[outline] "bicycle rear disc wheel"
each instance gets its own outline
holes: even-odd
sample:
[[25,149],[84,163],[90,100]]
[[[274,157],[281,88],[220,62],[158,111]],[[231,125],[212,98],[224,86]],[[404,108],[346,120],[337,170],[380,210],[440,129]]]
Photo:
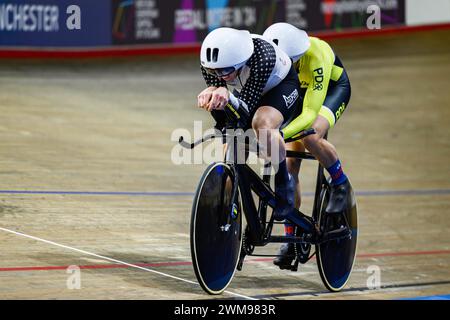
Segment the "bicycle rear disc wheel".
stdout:
[[191,218],[191,232],[190,236],[191,252],[194,270],[198,281],[203,289],[210,294],[221,294],[230,283],[234,275],[239,259],[242,241],[242,217],[238,194],[233,205],[231,201],[234,183],[234,175],[230,167],[224,163],[214,163],[207,168],[200,181],[194,200]]
[[[357,215],[357,211],[356,200],[352,188],[348,198],[348,203],[345,215],[347,221],[351,232],[351,237],[340,239],[332,240],[316,245],[317,261],[320,275],[323,282],[327,289],[333,292],[341,291],[347,283],[351,274],[355,260],[357,245],[358,228]],[[324,229],[333,230],[342,225],[346,225],[343,215],[337,214],[330,215],[325,213],[325,209],[328,203],[329,197],[329,189],[325,187],[322,191],[321,198],[318,223],[322,232],[327,231]]]

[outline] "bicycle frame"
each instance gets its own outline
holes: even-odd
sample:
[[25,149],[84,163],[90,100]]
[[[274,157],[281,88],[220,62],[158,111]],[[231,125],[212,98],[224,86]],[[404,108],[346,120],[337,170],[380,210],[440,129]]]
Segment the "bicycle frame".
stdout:
[[[305,237],[296,237],[272,236],[271,234],[274,223],[274,216],[273,212],[269,222],[267,222],[267,206],[274,208],[278,201],[284,201],[278,197],[270,187],[270,163],[265,164],[265,172],[262,178],[257,174],[246,164],[240,164],[237,160],[237,151],[230,157],[229,147],[224,161],[232,168],[234,175],[234,187],[232,199],[235,200],[238,194],[237,185],[241,194],[242,204],[247,223],[250,230],[250,240],[254,246],[263,246],[270,242],[281,242],[310,243],[314,242]],[[301,228],[305,234],[310,235],[309,239],[315,239],[315,230],[313,222],[304,214],[296,209],[288,219]],[[325,179],[322,166],[319,163],[316,191],[315,189],[314,211],[317,211],[316,206],[318,202],[323,183]],[[310,160],[316,160],[316,158],[309,153],[305,152],[287,151],[286,157]],[[258,207],[256,207],[252,194],[252,190],[258,196],[259,200]],[[236,135],[233,138],[233,150],[237,150],[238,145]],[[311,134],[311,130],[304,135]]]
[[[233,149],[227,148],[224,162],[228,164],[233,171],[234,181],[234,186],[231,203],[235,203],[240,190],[244,212],[248,226],[250,230],[250,236],[251,244],[257,246],[263,246],[270,242],[286,242],[312,244],[318,244],[327,241],[347,237],[350,231],[346,228],[332,233],[326,233],[322,234],[317,228],[317,218],[319,215],[320,202],[321,198],[320,195],[324,185],[327,183],[323,172],[323,168],[319,162],[316,184],[313,213],[312,218],[307,216],[293,207],[285,218],[290,221],[295,225],[301,228],[302,232],[302,237],[272,236],[271,233],[275,218],[273,213],[268,223],[267,220],[267,206],[274,208],[277,203],[285,200],[276,195],[270,186],[270,173],[266,172],[262,178],[258,175],[245,163],[238,163],[238,152],[229,153],[229,150],[238,150],[238,130],[232,136]],[[183,147],[191,149],[204,142],[213,138],[222,137],[214,134],[210,134],[193,143],[186,143],[181,136],[178,143]],[[317,160],[314,156],[306,152],[286,151],[286,157],[309,160]],[[290,142],[302,139],[307,136],[315,133],[315,129],[308,129],[285,141]],[[253,200],[252,191],[259,197],[258,209]],[[270,169],[270,163],[266,163],[266,169]],[[248,145],[246,144],[245,152],[249,152]],[[258,152],[259,147],[257,144],[257,150],[252,150]],[[229,133],[224,136],[229,137]]]
[[[325,209],[330,197],[330,181],[325,179],[323,167],[319,163],[318,168],[312,217],[307,216],[293,207],[289,207],[280,217],[273,212],[268,220],[267,208],[285,203],[282,195],[278,196],[270,187],[272,165],[266,161],[262,176],[253,171],[247,163],[249,151],[255,151],[251,148],[256,146],[256,152],[260,150],[259,145],[243,143],[238,137],[248,137],[234,130],[232,134],[227,134],[225,159],[210,165],[201,178],[196,194],[191,217],[191,252],[195,274],[203,289],[210,294],[220,294],[228,286],[236,270],[241,270],[246,256],[274,256],[270,255],[253,254],[255,246],[263,246],[269,243],[295,243],[292,263],[280,266],[281,269],[298,270],[299,263],[304,264],[316,254],[320,277],[329,290],[335,292],[341,290],[347,282],[355,261],[357,230],[357,219],[356,202],[352,188],[348,195],[346,211],[338,214],[327,213]],[[272,236],[273,225],[284,220],[290,221],[296,226],[294,236]],[[186,148],[192,148],[205,141],[216,137],[224,138],[221,134],[212,134],[190,144],[180,137],[179,144]],[[310,153],[304,152],[287,151],[286,157],[299,159],[316,160]],[[304,137],[316,131],[307,130],[286,141],[290,142]],[[238,145],[245,146],[244,161],[238,161]],[[247,226],[244,233],[242,227],[242,214],[246,217]],[[314,253],[310,255],[311,245],[315,245]],[[213,256],[218,249],[222,250],[219,256]],[[227,200],[217,198],[226,194]],[[199,208],[199,202],[202,198],[204,203]],[[233,187],[226,190],[226,184]],[[207,181],[209,187],[204,187]]]

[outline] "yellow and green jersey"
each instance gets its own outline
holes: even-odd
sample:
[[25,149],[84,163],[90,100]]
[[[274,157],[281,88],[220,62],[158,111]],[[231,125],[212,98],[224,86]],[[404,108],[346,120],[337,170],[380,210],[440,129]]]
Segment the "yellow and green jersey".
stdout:
[[335,65],[335,55],[331,47],[326,42],[315,37],[310,37],[311,46],[305,54],[296,62],[294,66],[297,71],[302,91],[302,95],[304,98],[302,112],[298,117],[293,120],[282,130],[285,138],[290,138],[299,132],[308,128],[311,126],[319,114],[327,118],[331,126],[335,121],[333,113],[327,108],[322,108],[329,88],[330,81],[338,81],[344,70],[341,66]]

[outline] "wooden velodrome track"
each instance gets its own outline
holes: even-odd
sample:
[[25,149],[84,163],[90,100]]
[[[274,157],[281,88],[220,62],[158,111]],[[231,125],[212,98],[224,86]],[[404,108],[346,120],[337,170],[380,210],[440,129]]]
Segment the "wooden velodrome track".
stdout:
[[[357,258],[353,274],[345,290],[340,293],[329,293],[321,283],[315,260],[310,261],[296,272],[278,270],[268,258],[248,257],[241,272],[237,272],[226,293],[217,297],[207,296],[197,284],[190,260],[189,223],[193,194],[205,165],[173,165],[170,155],[175,144],[170,135],[177,128],[186,128],[193,133],[193,120],[202,120],[204,130],[213,124],[208,114],[196,108],[196,95],[204,87],[196,56],[160,58],[44,62],[40,61],[0,61],[0,299],[268,299],[396,299],[450,294],[450,136],[448,127],[450,120],[450,41],[450,31],[442,30],[365,38],[343,39],[330,42],[348,70],[353,90],[351,104],[330,135],[357,192],[360,232]],[[301,175],[304,198],[303,211],[310,211],[314,184],[315,164],[304,163]],[[69,289],[67,266],[80,266],[80,289]],[[374,267],[380,270],[380,288],[371,289],[366,285]],[[277,245],[259,249],[260,253],[276,253]]]

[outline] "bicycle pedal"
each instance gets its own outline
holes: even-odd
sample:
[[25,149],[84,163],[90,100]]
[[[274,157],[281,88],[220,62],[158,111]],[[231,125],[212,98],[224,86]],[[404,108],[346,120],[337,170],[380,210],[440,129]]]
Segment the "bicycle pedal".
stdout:
[[294,261],[294,264],[281,264],[276,266],[278,266],[280,270],[287,270],[294,271],[292,272],[298,271],[298,261]]
[[296,260],[295,258],[294,263],[291,268],[291,271],[295,272],[298,271],[299,260],[297,258]]
[[293,271],[294,266],[290,265],[280,265],[278,266],[280,270],[289,270]]

